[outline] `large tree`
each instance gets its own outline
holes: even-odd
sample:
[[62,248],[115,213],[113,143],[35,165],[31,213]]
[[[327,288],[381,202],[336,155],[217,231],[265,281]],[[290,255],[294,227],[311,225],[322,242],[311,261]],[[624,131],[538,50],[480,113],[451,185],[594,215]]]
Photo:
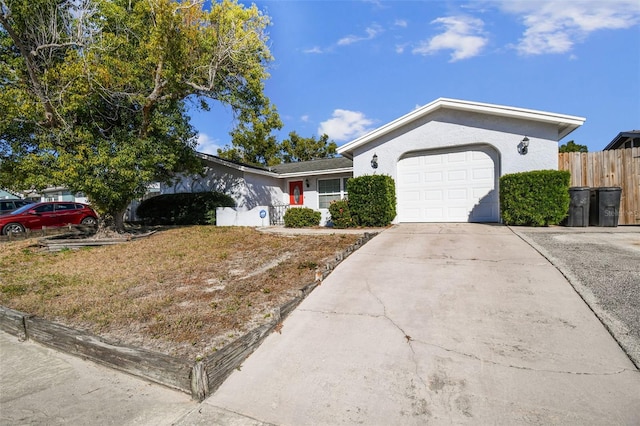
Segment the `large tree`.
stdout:
[[280,163],[279,153],[280,151],[280,145],[277,141],[276,136],[272,134],[272,130],[278,130],[282,128],[282,123],[274,107],[265,107],[259,114],[249,111],[246,113],[241,114],[238,126],[230,134],[232,138],[231,146],[227,146],[222,149],[218,149],[218,156],[228,159],[258,166],[272,166]]
[[263,82],[268,77],[266,66],[271,59],[265,32],[270,20],[254,6],[247,8],[232,0],[212,3],[209,10],[204,10],[202,0],[0,0],[0,180],[0,185],[16,190],[39,189],[49,185],[63,185],[74,191],[85,192],[98,211],[115,220],[117,230],[121,230],[123,213],[130,201],[142,195],[152,181],[168,181],[179,171],[196,171],[200,165],[194,154],[195,134],[186,112],[188,102],[207,111],[209,101],[219,101],[231,106],[240,119],[272,120],[275,110],[264,95]]
[[284,140],[281,145],[281,155],[283,162],[288,163],[292,162],[305,161],[324,158],[332,158],[336,156],[337,152],[337,145],[334,141],[329,141],[328,135],[324,134],[318,139],[313,136],[309,138],[304,138],[300,136],[295,132],[291,132],[288,139]]

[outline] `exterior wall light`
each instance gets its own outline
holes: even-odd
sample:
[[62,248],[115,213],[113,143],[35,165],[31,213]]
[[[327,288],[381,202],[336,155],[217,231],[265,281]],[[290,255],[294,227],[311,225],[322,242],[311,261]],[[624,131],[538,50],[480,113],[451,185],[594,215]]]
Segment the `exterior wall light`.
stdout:
[[305,179],[305,184],[308,189],[310,186],[309,179]]
[[371,166],[373,169],[377,169],[378,167],[378,157],[374,152],[374,154],[371,161]]
[[528,153],[529,139],[527,136],[524,136],[518,147],[518,150],[521,155],[525,155]]

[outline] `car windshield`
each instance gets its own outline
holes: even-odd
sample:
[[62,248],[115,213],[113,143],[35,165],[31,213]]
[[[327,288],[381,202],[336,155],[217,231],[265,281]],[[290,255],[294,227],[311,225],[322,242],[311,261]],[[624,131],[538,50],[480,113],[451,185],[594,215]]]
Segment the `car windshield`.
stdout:
[[14,215],[23,213],[28,210],[32,208],[36,203],[30,203],[19,208],[8,214],[13,215]]

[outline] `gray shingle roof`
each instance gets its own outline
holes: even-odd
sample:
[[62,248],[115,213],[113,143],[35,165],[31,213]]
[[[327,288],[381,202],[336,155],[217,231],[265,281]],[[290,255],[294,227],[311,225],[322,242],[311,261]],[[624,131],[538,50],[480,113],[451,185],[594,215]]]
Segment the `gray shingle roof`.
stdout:
[[353,163],[352,160],[342,157],[335,157],[337,158],[321,159],[301,162],[281,164],[270,167],[271,171],[279,174],[300,173],[319,171],[325,171],[329,170],[349,168],[353,167]]

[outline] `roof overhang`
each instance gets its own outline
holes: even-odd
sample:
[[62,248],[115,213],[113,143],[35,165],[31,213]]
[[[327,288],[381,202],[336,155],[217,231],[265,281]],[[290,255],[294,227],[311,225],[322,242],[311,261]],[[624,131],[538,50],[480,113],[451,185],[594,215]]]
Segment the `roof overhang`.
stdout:
[[355,149],[377,139],[414,121],[442,109],[473,112],[480,114],[491,115],[552,124],[556,125],[558,130],[558,141],[563,138],[582,125],[586,119],[581,117],[527,109],[498,105],[445,98],[440,98],[409,113],[362,136],[338,148],[338,153],[348,158],[352,158]]

